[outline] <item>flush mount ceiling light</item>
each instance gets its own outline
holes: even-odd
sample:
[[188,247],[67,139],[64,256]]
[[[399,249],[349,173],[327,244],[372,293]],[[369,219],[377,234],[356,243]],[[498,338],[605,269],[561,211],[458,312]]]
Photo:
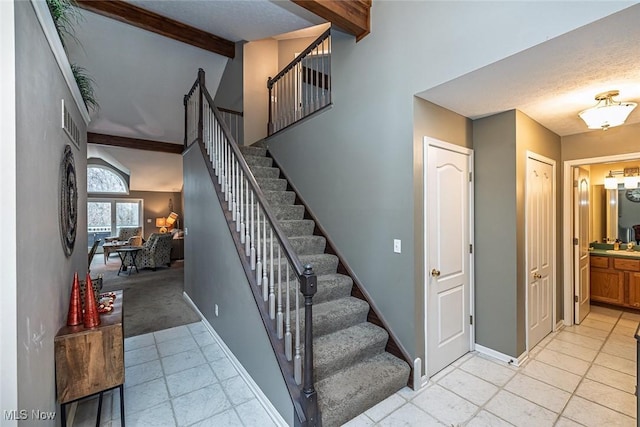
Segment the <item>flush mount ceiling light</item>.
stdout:
[[637,105],[635,102],[622,102],[614,101],[612,98],[619,95],[619,90],[614,90],[598,94],[594,97],[598,102],[594,107],[584,110],[578,114],[581,119],[585,121],[589,129],[600,129],[607,130],[608,128],[618,126],[623,124],[631,112]]

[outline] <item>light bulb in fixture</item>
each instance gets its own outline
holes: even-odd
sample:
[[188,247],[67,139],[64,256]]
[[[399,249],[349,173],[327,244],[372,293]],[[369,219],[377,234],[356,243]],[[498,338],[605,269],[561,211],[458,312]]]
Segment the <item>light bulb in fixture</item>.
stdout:
[[610,174],[605,177],[604,181],[604,185],[605,189],[609,190],[613,190],[617,189],[618,185],[617,180],[610,171],[609,173]]
[[619,95],[619,90],[614,90],[598,94],[594,98],[599,102],[593,107],[582,111],[578,114],[581,119],[585,121],[589,129],[600,129],[607,130],[608,128],[618,126],[623,124],[631,112],[637,105],[635,102],[621,102],[615,101],[611,98]]
[[636,176],[625,176],[624,179],[624,188],[627,189],[634,189],[638,187],[638,177]]

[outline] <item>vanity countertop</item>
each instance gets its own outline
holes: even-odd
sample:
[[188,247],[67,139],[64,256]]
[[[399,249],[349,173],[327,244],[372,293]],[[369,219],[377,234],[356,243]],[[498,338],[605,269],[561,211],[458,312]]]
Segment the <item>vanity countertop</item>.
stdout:
[[629,251],[625,249],[616,250],[610,249],[597,249],[593,248],[595,249],[590,250],[591,255],[603,256],[612,257],[620,257],[629,258],[631,257],[636,258],[640,258],[640,252],[634,248],[634,250]]

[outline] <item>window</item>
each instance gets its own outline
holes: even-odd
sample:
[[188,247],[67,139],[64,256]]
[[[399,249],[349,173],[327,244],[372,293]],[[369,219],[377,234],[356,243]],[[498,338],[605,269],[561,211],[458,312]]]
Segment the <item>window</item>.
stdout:
[[128,194],[129,192],[127,184],[121,176],[107,167],[94,165],[89,165],[87,168],[87,189],[88,193],[115,194]]
[[88,247],[92,246],[94,241],[98,239],[104,240],[106,237],[117,236],[121,227],[130,227],[143,226],[143,203],[142,199],[91,198],[90,197],[87,204],[88,232]]

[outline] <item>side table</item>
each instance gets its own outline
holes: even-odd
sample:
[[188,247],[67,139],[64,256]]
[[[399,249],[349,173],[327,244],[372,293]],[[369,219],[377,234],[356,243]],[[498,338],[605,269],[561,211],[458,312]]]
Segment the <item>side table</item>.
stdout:
[[[135,268],[137,274],[139,272],[136,263],[136,259],[137,253],[144,247],[140,246],[127,246],[120,248],[116,249],[117,252],[121,260],[121,266],[117,274],[119,276],[121,271],[128,271],[128,275],[130,275],[133,268]],[[127,267],[126,261],[129,257],[130,263]]]
[[57,397],[61,407],[62,426],[66,426],[66,414],[65,405],[92,395],[100,394],[99,399],[97,425],[99,425],[102,399],[103,392],[119,387],[120,397],[121,425],[125,426],[124,411],[124,346],[122,316],[123,291],[115,291],[116,296],[112,312],[100,315],[101,324],[95,328],[86,328],[82,325],[74,326],[65,326],[60,329],[54,338],[55,354],[56,387]]

